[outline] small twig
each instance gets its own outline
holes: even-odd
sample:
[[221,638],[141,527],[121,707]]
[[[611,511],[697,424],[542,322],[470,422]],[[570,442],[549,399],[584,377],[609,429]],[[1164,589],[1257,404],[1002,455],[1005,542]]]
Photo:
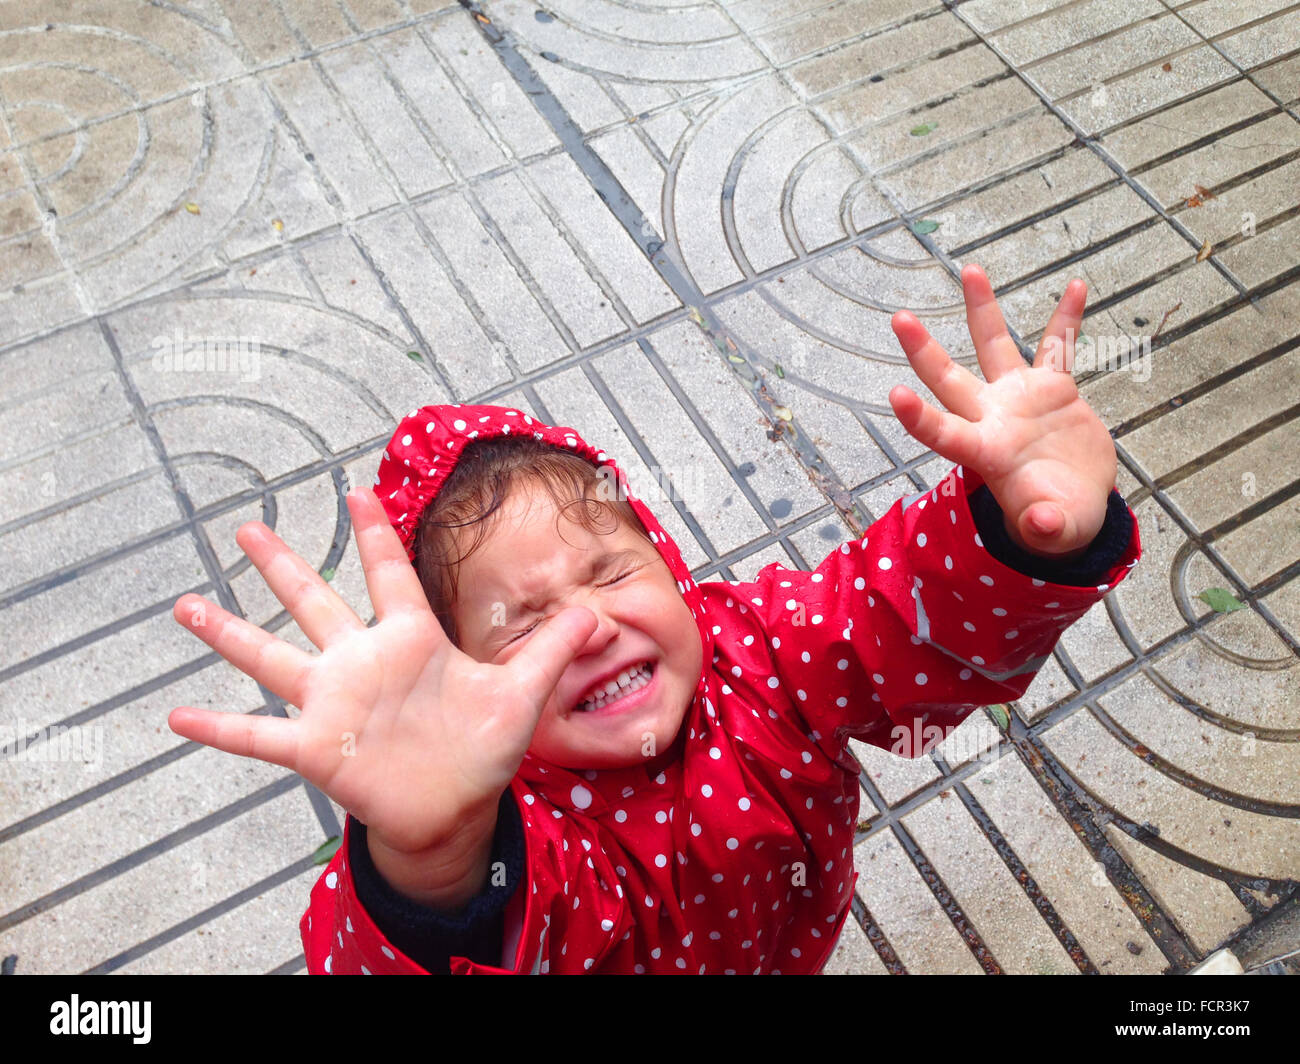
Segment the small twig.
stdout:
[[1167,311],[1166,311],[1159,325],[1152,336],[1152,343],[1158,337],[1169,317],[1181,307],[1181,301]]

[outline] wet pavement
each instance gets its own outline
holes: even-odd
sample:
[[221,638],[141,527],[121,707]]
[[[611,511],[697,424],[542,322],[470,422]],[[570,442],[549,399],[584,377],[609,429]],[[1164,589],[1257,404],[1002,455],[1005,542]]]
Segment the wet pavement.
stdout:
[[1260,969],[1285,950],[1300,870],[1300,420],[1300,5],[1250,1],[968,0],[490,1],[479,7],[386,0],[195,0],[189,3],[74,0],[0,7],[0,624],[0,729],[15,754],[0,767],[0,956],[17,972],[303,972],[297,922],[319,870],[311,854],[339,830],[342,811],[288,772],[181,742],[164,723],[174,705],[281,714],[284,708],[174,623],[170,604],[194,590],[307,647],[232,540],[244,520],[265,519],[361,611],[367,602],[341,498],[349,482],[369,483],[393,425],[414,406],[445,401],[507,404],[580,429],[614,455],[691,563],[696,579],[749,579],[769,561],[809,568],[904,495],[933,486],[949,466],[900,431],[885,397],[896,382],[916,384],[887,324],[895,308],[913,309],[964,364],[974,366],[956,277],[965,262],[986,267],[1016,336],[1029,351],[1069,277],[1088,281],[1091,301],[1076,377],[1117,440],[1120,488],[1140,520],[1144,562],[1072,629],[1009,717],[979,711],[933,755],[909,761],[863,746],[857,897],[830,972],[1185,972],[1224,943]]

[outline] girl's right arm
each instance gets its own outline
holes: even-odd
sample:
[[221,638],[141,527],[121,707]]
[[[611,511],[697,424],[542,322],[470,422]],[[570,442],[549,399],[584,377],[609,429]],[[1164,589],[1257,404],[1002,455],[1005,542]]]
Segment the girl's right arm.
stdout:
[[486,881],[498,803],[522,761],[542,710],[561,675],[589,637],[596,619],[587,609],[573,608],[551,618],[509,663],[499,666],[478,663],[453,646],[433,615],[412,565],[373,492],[363,489],[349,494],[348,503],[376,623],[368,628],[316,572],[262,523],[241,527],[236,540],[320,654],[314,657],[197,596],[184,596],[175,604],[174,617],[231,663],[302,712],[294,719],[215,712],[188,707],[175,708],[167,721],[175,733],[221,750],[290,768],[366,824],[371,855],[384,878],[406,896],[430,906],[457,908],[476,895]]

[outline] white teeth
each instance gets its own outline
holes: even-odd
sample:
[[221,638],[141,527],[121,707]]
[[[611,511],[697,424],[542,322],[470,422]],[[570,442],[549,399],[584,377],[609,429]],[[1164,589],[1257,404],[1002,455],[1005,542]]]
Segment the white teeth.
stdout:
[[643,662],[634,669],[624,670],[605,684],[603,691],[580,702],[576,708],[579,711],[588,711],[602,706],[607,703],[615,700],[622,695],[639,689],[649,682],[651,673],[650,662]]

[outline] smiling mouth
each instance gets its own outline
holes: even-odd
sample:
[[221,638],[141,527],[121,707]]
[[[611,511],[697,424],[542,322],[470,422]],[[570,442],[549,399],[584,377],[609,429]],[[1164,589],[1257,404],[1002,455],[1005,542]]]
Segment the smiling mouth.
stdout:
[[618,690],[611,694],[602,694],[594,699],[585,700],[574,707],[573,713],[590,713],[621,703],[647,688],[653,680],[655,671],[655,662],[647,661],[638,666],[626,687],[620,686]]

